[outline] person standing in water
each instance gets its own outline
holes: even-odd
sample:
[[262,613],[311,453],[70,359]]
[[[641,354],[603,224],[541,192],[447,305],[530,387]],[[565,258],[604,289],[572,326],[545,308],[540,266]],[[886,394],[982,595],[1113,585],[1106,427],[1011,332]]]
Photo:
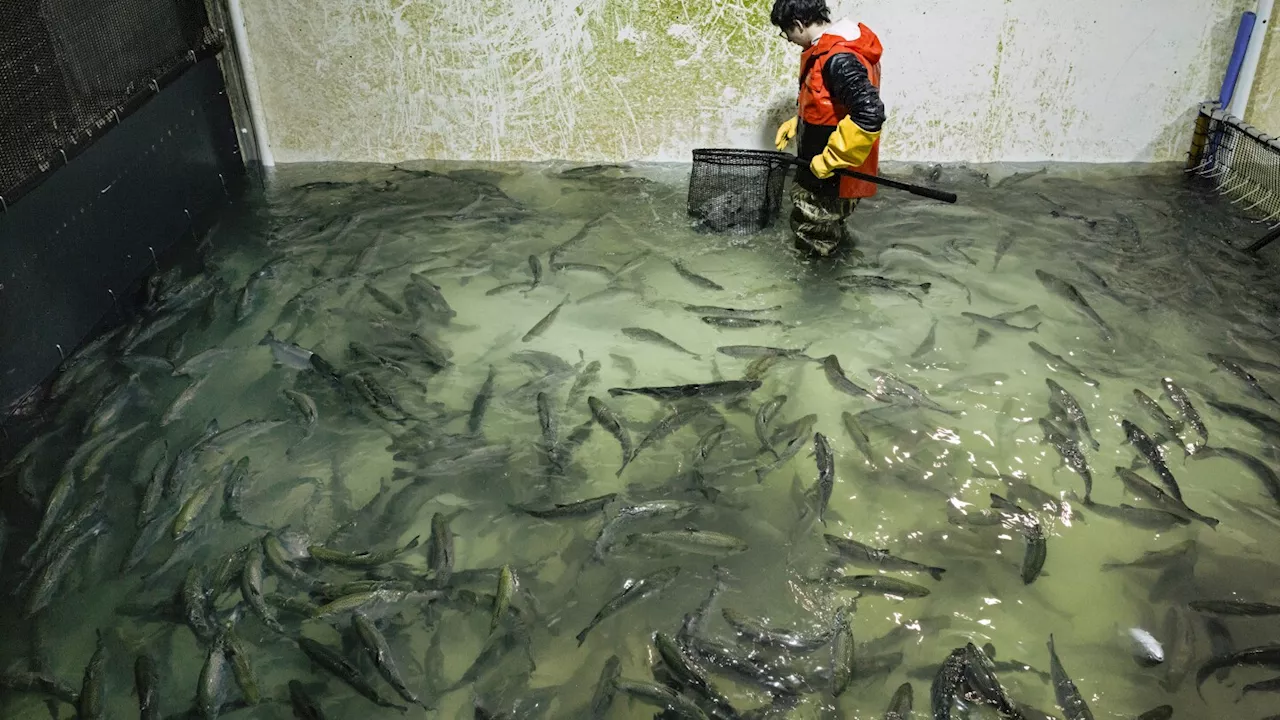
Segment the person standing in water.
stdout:
[[799,250],[825,258],[840,248],[853,245],[845,223],[861,199],[876,195],[877,185],[853,178],[835,176],[836,169],[852,169],[865,174],[877,174],[879,142],[885,111],[879,92],[882,46],[878,37],[865,25],[842,19],[832,22],[826,0],[774,0],[770,22],[781,30],[781,36],[802,48],[797,115],[783,123],[777,130],[776,147],[781,152],[798,133],[797,158],[810,164],[797,168],[791,195],[794,207],[789,221]]

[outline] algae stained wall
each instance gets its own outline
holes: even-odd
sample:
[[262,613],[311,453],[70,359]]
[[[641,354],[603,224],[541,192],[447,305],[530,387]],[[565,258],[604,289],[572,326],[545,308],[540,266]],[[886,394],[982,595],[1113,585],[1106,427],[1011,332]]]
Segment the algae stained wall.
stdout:
[[[563,159],[575,161],[686,160],[694,147],[769,147],[775,125],[793,110],[798,49],[779,38],[768,22],[768,0],[245,0],[246,27],[273,150],[279,162],[330,160],[393,162],[421,158],[504,161]],[[892,0],[832,2],[836,14],[867,23],[884,41],[883,93],[889,112],[883,155],[889,160],[945,162],[1039,161],[1116,162],[1180,160],[1185,154],[1196,104],[1217,95],[1240,12],[1253,6],[1252,0]]]
[[1280,7],[1275,7],[1252,90],[1248,107],[1245,112],[1245,120],[1272,136],[1280,136],[1280,41],[1275,30],[1276,21],[1280,19]]

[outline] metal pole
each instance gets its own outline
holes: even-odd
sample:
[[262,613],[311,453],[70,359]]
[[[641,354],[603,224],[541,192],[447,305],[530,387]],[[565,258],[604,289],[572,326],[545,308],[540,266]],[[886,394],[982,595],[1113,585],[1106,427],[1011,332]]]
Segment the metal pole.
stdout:
[[1244,122],[1255,80],[1274,5],[1274,0],[1256,0],[1256,22],[1247,48],[1235,91],[1230,106],[1224,109],[1228,115],[1234,115]]
[[267,123],[249,46],[241,0],[228,0],[229,14],[237,52],[245,81],[252,130],[257,141],[259,155],[261,163],[264,167],[273,167],[275,163],[267,131]]
[[1266,235],[1245,249],[1246,253],[1254,254],[1276,240],[1280,238],[1280,226],[1279,224]]

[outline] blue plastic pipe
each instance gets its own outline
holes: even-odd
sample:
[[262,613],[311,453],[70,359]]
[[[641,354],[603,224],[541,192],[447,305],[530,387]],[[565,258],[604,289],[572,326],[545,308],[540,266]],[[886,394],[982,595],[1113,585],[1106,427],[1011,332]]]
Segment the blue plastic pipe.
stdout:
[[1242,16],[1233,50],[1220,93],[1219,104],[1224,109],[1229,106],[1233,96],[1247,49],[1255,27],[1257,17],[1254,12],[1244,12]]

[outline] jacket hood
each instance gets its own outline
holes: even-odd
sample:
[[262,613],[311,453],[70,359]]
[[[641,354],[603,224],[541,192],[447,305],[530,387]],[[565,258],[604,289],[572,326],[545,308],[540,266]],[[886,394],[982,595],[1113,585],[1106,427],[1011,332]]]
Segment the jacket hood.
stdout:
[[883,47],[878,37],[866,26],[860,22],[856,23],[846,18],[841,18],[831,24],[827,31],[816,41],[812,47],[820,52],[827,50],[836,43],[851,42],[855,51],[860,55],[871,65],[879,63],[883,53]]

